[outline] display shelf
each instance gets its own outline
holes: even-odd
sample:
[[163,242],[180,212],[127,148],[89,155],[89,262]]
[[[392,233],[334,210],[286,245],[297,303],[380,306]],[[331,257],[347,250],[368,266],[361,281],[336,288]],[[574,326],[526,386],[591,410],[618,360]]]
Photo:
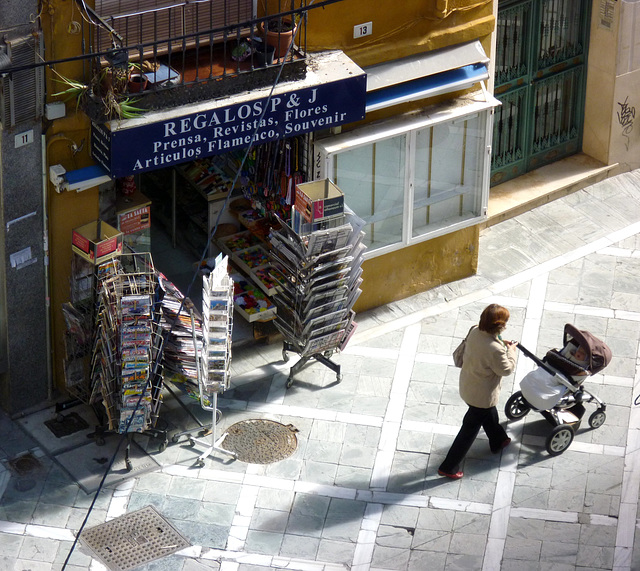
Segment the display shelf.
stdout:
[[217,244],[223,252],[229,256],[233,256],[237,252],[259,245],[260,241],[256,236],[246,229],[245,231],[236,233],[216,239]]
[[287,352],[293,351],[299,354],[302,359],[291,368],[286,386],[290,387],[297,371],[311,359],[317,360],[335,372],[340,382],[340,366],[329,359],[333,352],[344,349],[356,326],[352,307],[360,293],[361,276],[364,250],[362,243],[364,222],[347,209],[340,219],[332,218],[331,227],[327,228],[324,221],[306,226],[308,233],[299,234],[283,220],[278,219],[279,227],[270,233],[270,254],[273,264],[280,272],[283,278],[280,288],[272,298],[278,310],[274,324],[285,338],[283,357],[287,360]]
[[248,281],[244,275],[236,274],[232,274],[232,278],[234,282],[234,306],[236,311],[247,321],[251,323],[258,321],[262,322],[272,320],[276,317],[277,309],[269,297],[251,282]]
[[203,197],[208,200],[216,200],[223,199],[227,196],[236,177],[236,173],[242,161],[242,154],[238,152],[230,152],[224,154],[198,159],[190,163],[175,167],[179,174]]

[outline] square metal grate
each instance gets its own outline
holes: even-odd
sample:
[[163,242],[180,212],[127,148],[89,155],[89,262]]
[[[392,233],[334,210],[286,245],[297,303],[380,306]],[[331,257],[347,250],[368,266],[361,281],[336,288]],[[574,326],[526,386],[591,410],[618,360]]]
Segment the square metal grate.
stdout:
[[89,426],[87,422],[75,412],[73,412],[66,415],[61,415],[51,420],[45,421],[45,424],[57,438],[67,436],[88,428]]
[[161,516],[153,506],[147,506],[139,510],[124,515],[104,523],[82,531],[80,538],[81,543],[86,547],[111,571],[128,571],[149,562],[172,554],[191,545],[168,521]]

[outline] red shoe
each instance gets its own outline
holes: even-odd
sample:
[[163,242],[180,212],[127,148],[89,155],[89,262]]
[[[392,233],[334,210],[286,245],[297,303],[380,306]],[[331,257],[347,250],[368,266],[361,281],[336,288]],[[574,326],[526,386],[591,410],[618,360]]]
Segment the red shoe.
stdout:
[[440,469],[438,469],[438,474],[441,476],[456,480],[461,479],[464,475],[462,471],[459,471],[455,473],[447,473]]

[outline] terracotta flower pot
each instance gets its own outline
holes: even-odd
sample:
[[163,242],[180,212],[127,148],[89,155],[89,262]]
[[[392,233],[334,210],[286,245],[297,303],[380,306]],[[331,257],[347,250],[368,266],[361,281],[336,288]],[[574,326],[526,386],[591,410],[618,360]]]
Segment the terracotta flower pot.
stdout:
[[131,93],[137,93],[146,89],[148,82],[146,75],[139,73],[130,73],[128,81],[128,91]]
[[284,57],[287,53],[295,35],[296,29],[291,19],[285,18],[281,20],[277,19],[266,21],[269,28],[265,30],[265,22],[260,22],[258,26],[260,36],[265,40],[266,44],[274,47],[274,59],[278,59]]

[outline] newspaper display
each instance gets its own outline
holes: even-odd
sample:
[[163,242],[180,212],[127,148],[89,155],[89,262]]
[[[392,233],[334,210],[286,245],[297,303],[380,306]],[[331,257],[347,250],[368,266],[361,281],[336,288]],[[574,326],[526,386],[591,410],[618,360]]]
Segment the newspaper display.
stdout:
[[305,224],[292,211],[292,225],[278,218],[279,227],[272,230],[269,237],[271,248],[270,253],[272,264],[284,278],[281,289],[272,298],[278,310],[276,314],[275,325],[283,335],[287,344],[292,347],[303,357],[307,357],[343,349],[355,330],[356,324],[352,308],[360,293],[363,256],[366,248],[362,243],[364,222],[345,206],[344,212],[316,224]]

